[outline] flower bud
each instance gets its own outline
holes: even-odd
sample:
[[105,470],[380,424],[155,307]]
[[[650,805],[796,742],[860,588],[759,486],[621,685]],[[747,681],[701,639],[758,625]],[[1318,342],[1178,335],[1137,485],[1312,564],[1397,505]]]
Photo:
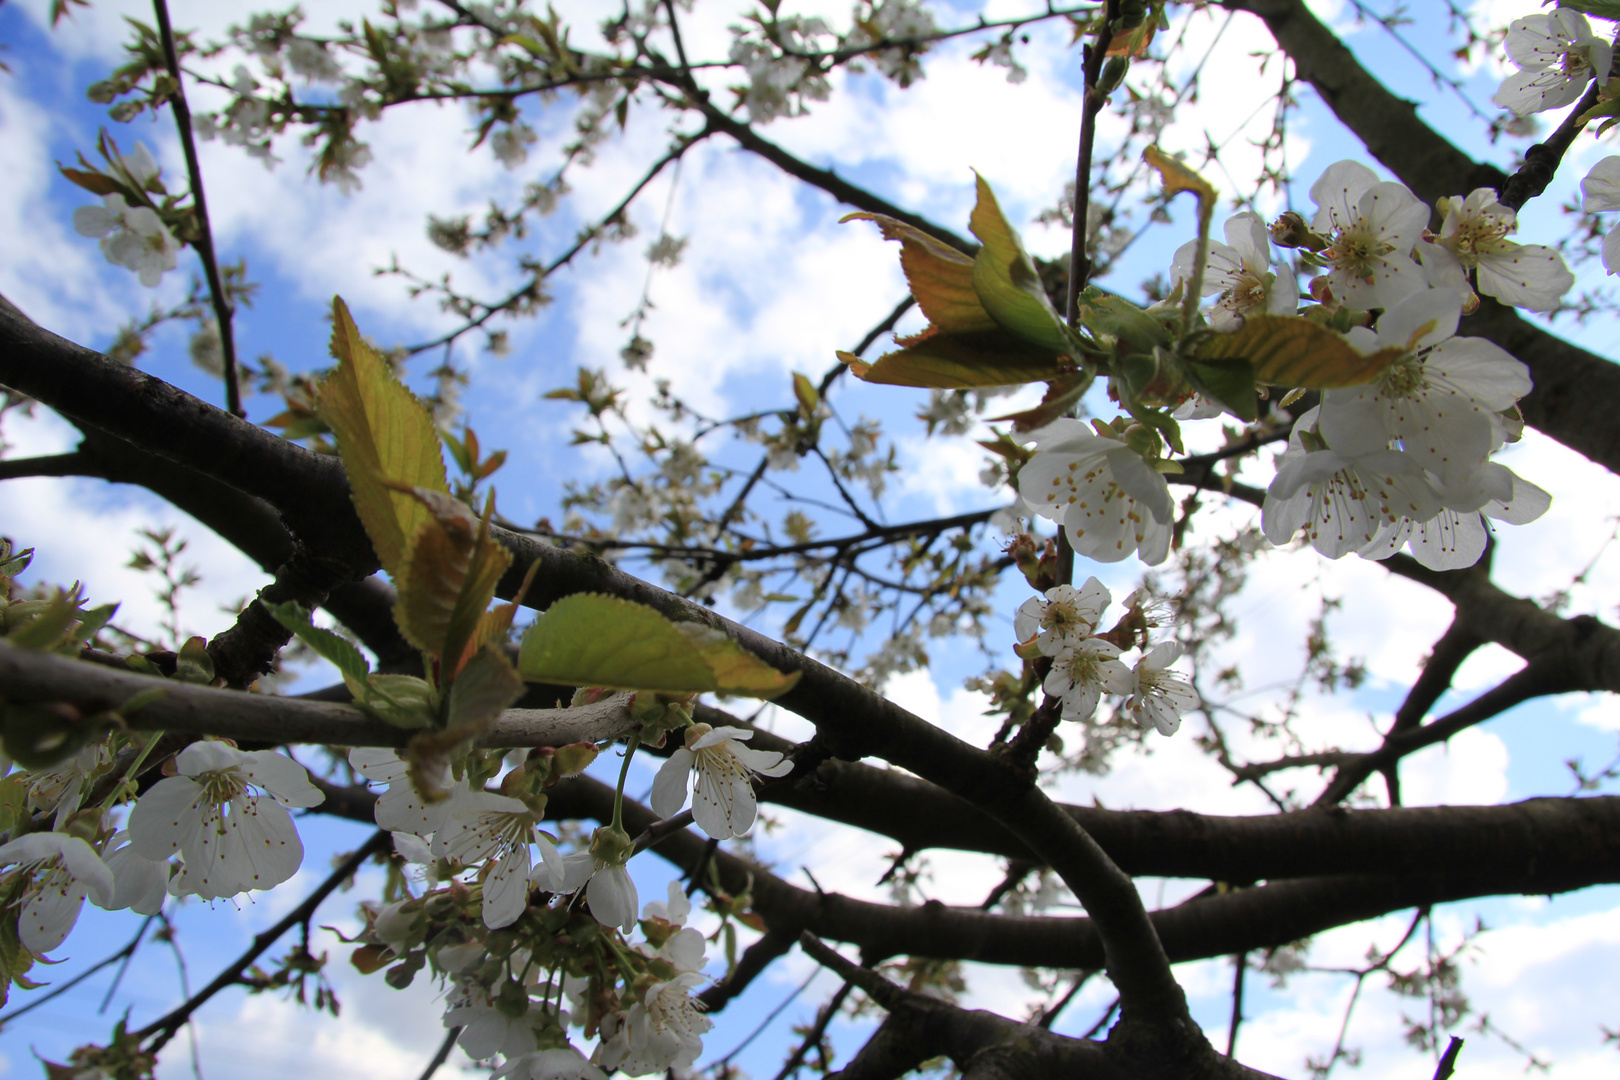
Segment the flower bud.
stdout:
[[1330,241],[1311,230],[1301,215],[1293,211],[1285,211],[1270,227],[1271,238],[1278,246],[1288,248],[1303,248],[1310,251],[1320,251],[1330,246]]

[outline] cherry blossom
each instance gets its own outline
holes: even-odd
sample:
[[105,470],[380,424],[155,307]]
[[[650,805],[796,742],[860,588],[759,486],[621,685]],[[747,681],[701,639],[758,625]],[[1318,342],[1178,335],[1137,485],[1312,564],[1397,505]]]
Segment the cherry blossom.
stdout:
[[[1245,317],[1254,314],[1294,315],[1298,307],[1297,281],[1289,270],[1274,274],[1270,268],[1270,232],[1264,220],[1257,213],[1245,212],[1229,218],[1223,227],[1227,243],[1209,242],[1201,293],[1205,295],[1220,294],[1210,314],[1210,324],[1218,331],[1232,331],[1240,328]],[[1197,251],[1197,240],[1182,245],[1175,254],[1172,265],[1173,280],[1191,283]]]
[[[1581,185],[1584,197],[1584,211],[1592,213],[1620,210],[1620,156],[1610,156],[1597,163],[1583,180]],[[1606,235],[1602,248],[1602,262],[1609,275],[1620,273],[1620,226],[1616,226]]]
[[467,865],[486,863],[482,895],[482,917],[491,930],[507,926],[519,919],[527,905],[528,890],[534,865],[530,846],[538,846],[546,873],[554,879],[563,873],[563,861],[552,842],[538,830],[539,817],[521,800],[487,791],[466,791],[455,795],[450,813],[434,835],[430,850],[436,858],[449,858]]
[[1381,316],[1376,333],[1361,326],[1353,329],[1348,338],[1364,354],[1391,347],[1403,352],[1374,382],[1353,389],[1326,391],[1321,408],[1320,433],[1332,449],[1352,457],[1384,449],[1396,438],[1417,463],[1451,486],[1462,482],[1481,466],[1493,448],[1499,415],[1532,389],[1527,367],[1498,346],[1479,338],[1455,338],[1462,298],[1452,290],[1438,289],[1417,293]]
[[179,775],[165,778],[139,798],[128,820],[134,854],[160,861],[178,852],[185,864],[169,886],[171,893],[213,899],[251,890],[269,889],[293,876],[301,862],[303,847],[286,807],[310,808],[325,798],[311,783],[303,766],[273,751],[244,752],[221,742],[193,742],[174,759]]
[[1385,448],[1356,453],[1344,452],[1325,444],[1314,430],[1322,409],[1318,406],[1299,416],[1287,450],[1282,457],[1262,508],[1262,528],[1267,539],[1278,546],[1289,543],[1300,530],[1318,551],[1332,560],[1362,549],[1377,540],[1386,528],[1405,519],[1427,521],[1441,510],[1439,496],[1426,479],[1421,465],[1409,453]]
[[[664,959],[679,972],[695,972],[701,970],[705,962],[705,939],[698,930],[684,925],[691,911],[691,904],[678,881],[671,880],[667,887],[668,901],[650,901],[643,910],[642,917],[645,932],[654,938],[669,934],[655,949],[651,940],[638,946],[644,954]],[[646,928],[645,924],[656,921],[665,924],[667,928]]]
[[1500,203],[1493,188],[1479,188],[1464,199],[1456,197],[1441,199],[1437,205],[1445,217],[1438,236],[1426,236],[1418,251],[1432,285],[1457,291],[1466,298],[1473,299],[1467,275],[1476,270],[1479,290],[1509,304],[1537,311],[1552,311],[1576,280],[1556,249],[1543,245],[1521,245],[1504,238],[1518,227],[1514,210]]
[[1393,524],[1359,552],[1365,558],[1382,559],[1406,546],[1421,564],[1433,570],[1461,569],[1474,565],[1483,553],[1489,532],[1487,517],[1523,525],[1541,516],[1550,506],[1551,496],[1541,488],[1526,481],[1494,461],[1483,466],[1463,484],[1448,487],[1433,480],[1444,508],[1428,521],[1405,518]]
[[[380,828],[427,837],[438,830],[449,817],[453,799],[447,798],[431,802],[423,799],[410,778],[410,765],[391,750],[384,748],[358,747],[350,750],[348,760],[351,766],[370,781],[389,785],[375,805],[375,819]],[[436,770],[437,787],[442,791],[450,788],[451,778],[448,764]]]
[[170,866],[167,859],[158,860],[144,857],[136,851],[128,831],[124,830],[115,834],[108,842],[102,854],[103,860],[113,875],[114,887],[109,902],[104,906],[109,910],[131,909],[142,915],[156,915],[167,897]]
[[573,1046],[538,1051],[513,1058],[504,1066],[492,1074],[492,1080],[502,1080],[506,1077],[531,1080],[608,1080],[607,1073],[588,1060]]
[[[100,238],[103,252],[108,261],[135,270],[144,286],[157,287],[164,272],[177,266],[178,243],[154,210],[147,206],[129,206],[123,193],[114,192],[103,195],[103,205],[79,207],[73,214],[74,227],[81,235]],[[117,162],[137,186],[143,188],[159,173],[159,166],[143,142],[137,142],[130,155],[117,155]]]
[[717,840],[747,835],[757,815],[757,807],[752,785],[752,773],[770,777],[785,776],[794,766],[778,752],[754,750],[742,744],[755,734],[749,730],[727,726],[716,728],[700,723],[685,728],[685,746],[678,748],[659,770],[654,782],[650,805],[662,817],[673,817],[685,805],[689,777],[697,774],[693,800],[693,818],[704,832]]
[[614,1014],[604,1025],[603,1038],[598,1050],[598,1058],[604,1068],[634,1077],[672,1069],[686,1069],[694,1063],[702,1050],[702,1035],[713,1026],[689,991],[704,981],[700,974],[689,972],[649,987],[642,1000],[623,1013]]
[[596,829],[589,849],[563,856],[560,870],[535,879],[542,887],[558,893],[573,893],[584,887],[591,914],[600,922],[629,932],[636,922],[639,900],[635,885],[624,865],[633,851],[633,844],[627,835],[611,826]]
[[1577,101],[1594,75],[1601,86],[1607,83],[1612,57],[1612,45],[1594,34],[1583,14],[1562,6],[1551,12],[1528,15],[1511,23],[1504,43],[1510,57],[1521,70],[1506,79],[1491,100],[1520,116],[1568,105]]
[[1178,642],[1168,641],[1159,644],[1137,661],[1133,674],[1135,683],[1125,707],[1140,725],[1146,727],[1150,722],[1162,735],[1173,735],[1180,726],[1181,714],[1198,706],[1200,698],[1190,685],[1169,669],[1182,655],[1182,647]]
[[1117,659],[1122,653],[1118,647],[1100,638],[1094,638],[1068,644],[1055,658],[1050,672],[1043,682],[1043,688],[1048,695],[1061,698],[1063,720],[1083,721],[1090,718],[1097,708],[1102,692],[1129,694],[1135,689],[1130,670]]
[[531,1001],[524,1015],[514,1017],[507,1014],[483,988],[473,983],[463,983],[452,995],[442,1021],[444,1028],[462,1028],[457,1042],[471,1059],[486,1060],[500,1054],[511,1060],[535,1051],[534,1026],[551,1011]]
[[1062,524],[1076,553],[1103,562],[1117,562],[1136,552],[1148,566],[1163,562],[1169,551],[1173,505],[1165,480],[1141,455],[1119,440],[1099,435],[1080,420],[1060,419],[1035,435],[1039,450],[1018,472],[1019,493],[1036,514]]
[[1041,655],[1055,656],[1069,645],[1085,638],[1094,631],[1111,600],[1111,594],[1097,578],[1091,576],[1080,589],[1064,584],[1047,591],[1044,597],[1031,597],[1020,606],[1014,620],[1015,633],[1019,642],[1026,642],[1033,638]]
[[86,746],[60,763],[53,769],[33,773],[28,780],[28,805],[35,810],[54,810],[53,829],[61,830],[70,817],[80,808],[84,794],[96,777],[105,772],[112,762],[111,750],[107,742],[101,741]]
[[0,866],[14,865],[15,869],[0,879],[0,889],[21,900],[17,916],[17,937],[23,947],[39,957],[60,945],[72,929],[87,893],[98,906],[109,907],[114,887],[113,873],[84,840],[57,832],[30,833],[0,846]]
[[1325,279],[1335,296],[1352,308],[1390,308],[1410,294],[1427,287],[1422,272],[1410,255],[1429,221],[1429,208],[1400,183],[1381,181],[1368,167],[1347,159],[1328,167],[1310,190],[1319,208],[1311,223],[1315,231],[1331,238],[1331,246],[1320,253],[1332,267]]

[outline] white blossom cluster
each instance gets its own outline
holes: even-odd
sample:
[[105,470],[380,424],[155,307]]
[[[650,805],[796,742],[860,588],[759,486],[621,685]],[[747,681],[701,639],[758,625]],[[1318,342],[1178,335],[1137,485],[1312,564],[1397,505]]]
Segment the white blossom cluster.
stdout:
[[[531,998],[523,1010],[502,999],[476,973],[486,970],[484,953],[474,944],[439,949],[436,963],[458,979],[444,1018],[445,1027],[462,1027],[461,1046],[480,1061],[500,1054],[506,1061],[496,1076],[604,1078],[607,1071],[636,1076],[691,1066],[702,1049],[701,1035],[710,1027],[691,993],[704,982],[705,945],[701,933],[684,925],[692,906],[678,886],[671,883],[668,901],[647,904],[638,918],[638,894],[625,865],[634,850],[628,837],[611,825],[598,830],[587,848],[565,856],[539,827],[540,815],[522,800],[452,782],[448,770],[433,778],[448,797],[428,802],[413,786],[409,765],[387,749],[357,749],[350,752],[350,763],[371,781],[387,785],[375,808],[378,825],[394,832],[396,849],[430,877],[445,868],[477,871],[483,924],[492,930],[513,926],[529,907],[530,886],[565,897],[581,892],[594,919],[629,933],[640,923],[648,939],[635,947],[671,976],[633,987],[600,1025],[598,1046],[589,1060],[575,1049],[539,1048],[535,1032],[567,1027],[569,1015],[548,1002],[554,988],[539,979],[537,964],[506,961],[507,968],[529,972]],[[782,776],[792,768],[780,753],[752,750],[744,745],[753,731],[695,723],[684,729],[684,742],[658,771],[651,800],[656,813],[671,818],[685,806],[690,784],[695,822],[714,839],[729,839],[749,832],[757,815],[752,775]],[[408,898],[382,908],[372,922],[376,938],[403,953],[423,909],[421,899]],[[574,997],[583,991],[584,980],[563,979],[561,989]]]
[[[1520,525],[1541,515],[1551,502],[1547,493],[1489,458],[1523,429],[1515,403],[1532,389],[1527,368],[1491,341],[1455,336],[1461,315],[1478,304],[1474,289],[1535,311],[1554,309],[1575,279],[1555,249],[1507,241],[1517,218],[1488,188],[1440,202],[1444,221],[1438,233],[1426,231],[1430,208],[1408,190],[1351,160],[1330,166],[1310,190],[1318,209],[1309,223],[1289,214],[1269,231],[1255,214],[1239,214],[1226,223],[1226,243],[1210,242],[1201,293],[1218,296],[1207,317],[1215,330],[1237,330],[1253,315],[1292,315],[1301,302],[1292,269],[1272,270],[1271,236],[1305,248],[1300,261],[1326,271],[1309,283],[1319,314],[1349,316],[1348,344],[1364,355],[1395,355],[1372,382],[1323,392],[1320,405],[1299,418],[1264,503],[1263,528],[1271,542],[1284,545],[1300,534],[1330,559],[1354,552],[1380,560],[1405,547],[1426,567],[1448,569],[1472,565],[1485,549],[1489,517]],[[1076,553],[1106,563],[1136,555],[1152,566],[1168,557],[1174,506],[1162,471],[1128,442],[1129,428],[1060,420],[1033,434],[1037,450],[1018,475],[1019,492],[1027,508],[1062,525]],[[1620,157],[1588,177],[1588,208],[1620,207]],[[1177,251],[1175,278],[1191,287],[1196,244]],[[1181,421],[1215,415],[1217,411],[1195,396],[1176,415]]]
[[[1179,642],[1163,641],[1149,650],[1144,647],[1132,666],[1121,659],[1125,652],[1110,636],[1098,633],[1102,617],[1112,600],[1109,590],[1093,576],[1079,588],[1064,584],[1023,602],[1015,617],[1015,631],[1022,650],[1032,647],[1041,656],[1051,658],[1051,667],[1042,685],[1046,694],[1061,701],[1061,717],[1078,723],[1092,718],[1104,693],[1125,696],[1124,710],[1142,727],[1152,727],[1167,736],[1179,729],[1182,713],[1197,707],[1199,699],[1192,687],[1170,668],[1183,655]],[[1138,591],[1125,601],[1126,611],[1139,614],[1147,598]]]
[[18,939],[37,958],[55,949],[66,939],[87,897],[104,909],[156,914],[168,895],[217,899],[275,887],[293,876],[301,862],[303,849],[288,809],[316,806],[324,799],[297,762],[271,751],[244,752],[222,742],[196,742],[175,757],[175,775],[161,780],[137,800],[123,830],[84,825],[83,800],[107,765],[104,745],[91,746],[52,769],[33,774],[29,784],[29,808],[53,814],[58,831],[27,833],[0,846],[0,867],[12,868],[0,876],[0,894],[17,896]]

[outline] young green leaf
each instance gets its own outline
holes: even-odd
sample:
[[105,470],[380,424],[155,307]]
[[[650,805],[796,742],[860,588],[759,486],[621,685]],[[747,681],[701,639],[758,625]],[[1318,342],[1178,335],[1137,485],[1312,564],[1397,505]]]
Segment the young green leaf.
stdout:
[[888,216],[858,211],[839,220],[871,220],[879,226],[885,239],[901,242],[901,266],[914,299],[933,327],[945,333],[969,333],[996,329],[998,324],[985,307],[974,287],[974,260],[922,231]]
[[977,176],[977,202],[969,220],[970,229],[983,245],[973,260],[972,285],[984,308],[998,324],[1034,345],[1060,353],[1068,353],[1071,347],[1063,319],[1052,305],[1038,274],[1017,233],[1006,220],[989,185],[982,176]]
[[1239,418],[1252,422],[1257,419],[1259,406],[1254,371],[1248,361],[1240,358],[1206,360],[1189,360],[1184,367],[1190,381],[1207,397],[1223,405]]
[[1060,372],[1056,352],[1035,346],[1000,328],[973,333],[951,334],[927,332],[897,341],[904,347],[869,364],[849,352],[837,353],[859,379],[873,383],[930,388],[955,389],[1006,385],[1054,379]]
[[1252,365],[1254,379],[1258,383],[1289,388],[1334,389],[1370,383],[1403,354],[1399,348],[1385,348],[1368,355],[1360,354],[1344,337],[1302,316],[1252,315],[1236,333],[1213,335],[1196,349],[1196,359],[1206,361],[1241,359]]
[[704,627],[673,622],[646,605],[601,594],[575,594],[558,601],[531,626],[520,646],[519,673],[527,680],[567,685],[679,693],[722,691],[769,698],[786,690],[796,682],[799,675],[779,673],[723,635]]
[[369,665],[356,646],[336,633],[313,625],[310,613],[294,601],[277,604],[263,604],[267,611],[290,632],[319,656],[331,663],[338,669],[351,693],[359,698],[369,673]]
[[524,693],[524,682],[499,649],[487,647],[478,651],[462,670],[449,691],[448,726],[452,729],[483,729]]
[[372,674],[367,677],[361,694],[356,696],[355,703],[378,718],[396,727],[409,730],[419,729],[436,724],[438,718],[437,707],[438,699],[432,687],[422,678],[399,674]]
[[437,430],[427,409],[396,377],[382,356],[364,341],[341,298],[334,298],[331,352],[340,363],[320,386],[318,413],[336,435],[356,508],[384,568],[398,580],[409,543],[429,518],[430,512],[420,501],[389,484],[449,493]]
[[396,621],[408,641],[444,662],[444,680],[452,680],[466,657],[467,643],[475,636],[499,580],[513,560],[511,554],[494,541],[488,530],[488,514],[480,520],[462,503],[436,492],[418,489],[412,493],[431,514],[420,527],[395,578],[399,597],[395,610]]

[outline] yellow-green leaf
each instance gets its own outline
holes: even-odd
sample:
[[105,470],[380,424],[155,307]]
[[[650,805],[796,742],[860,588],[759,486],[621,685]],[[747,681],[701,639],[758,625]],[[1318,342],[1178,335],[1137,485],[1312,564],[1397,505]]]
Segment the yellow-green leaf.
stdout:
[[340,363],[320,386],[318,413],[336,435],[356,508],[384,568],[398,580],[409,544],[430,516],[428,509],[409,494],[389,487],[390,483],[444,493],[449,493],[437,432],[427,409],[395,376],[383,357],[363,340],[342,299],[334,298],[331,352]]
[[468,658],[468,644],[476,635],[497,583],[511,563],[512,555],[490,537],[486,519],[477,519],[465,505],[445,495],[418,489],[411,494],[431,515],[420,527],[395,579],[398,597],[394,615],[403,635],[412,644],[443,661],[442,677],[449,682]]
[[1173,196],[1183,191],[1191,191],[1197,196],[1201,204],[1212,208],[1218,193],[1207,180],[1180,160],[1165,153],[1156,146],[1149,146],[1144,152],[1144,158],[1149,165],[1160,173],[1167,196]]
[[799,675],[780,673],[721,634],[695,624],[677,624],[646,605],[602,594],[575,594],[558,601],[531,626],[520,646],[519,670],[524,679],[566,685],[675,693],[722,691],[770,698],[794,685]]
[[885,239],[898,240],[902,246],[900,261],[909,287],[920,309],[933,327],[945,332],[960,333],[993,330],[998,324],[985,307],[974,287],[974,260],[922,231],[886,215],[859,212],[846,215],[841,222],[858,219],[872,221],[879,226]]
[[976,204],[969,221],[970,229],[983,245],[973,260],[972,286],[984,308],[996,322],[1030,343],[1056,352],[1067,353],[1070,347],[1063,320],[1051,303],[1034,265],[1016,232],[1006,220],[988,183],[978,175]]
[[1006,385],[1053,379],[1060,374],[1057,352],[1031,344],[1005,330],[999,328],[970,334],[925,333],[898,341],[904,347],[870,364],[845,351],[838,354],[857,376],[867,382],[930,388],[969,388]]
[[1368,355],[1361,354],[1342,336],[1302,316],[1255,315],[1248,318],[1241,329],[1232,334],[1218,334],[1205,341],[1197,350],[1198,360],[1243,359],[1251,364],[1256,382],[1289,388],[1332,389],[1366,384],[1376,378],[1404,353],[1400,348],[1385,348]]
[[487,647],[478,651],[465,666],[450,690],[448,706],[449,728],[482,730],[523,694],[525,685],[511,664],[499,650]]
[[809,378],[799,372],[793,372],[793,386],[801,417],[807,420],[813,419],[818,412],[820,401],[819,391]]

